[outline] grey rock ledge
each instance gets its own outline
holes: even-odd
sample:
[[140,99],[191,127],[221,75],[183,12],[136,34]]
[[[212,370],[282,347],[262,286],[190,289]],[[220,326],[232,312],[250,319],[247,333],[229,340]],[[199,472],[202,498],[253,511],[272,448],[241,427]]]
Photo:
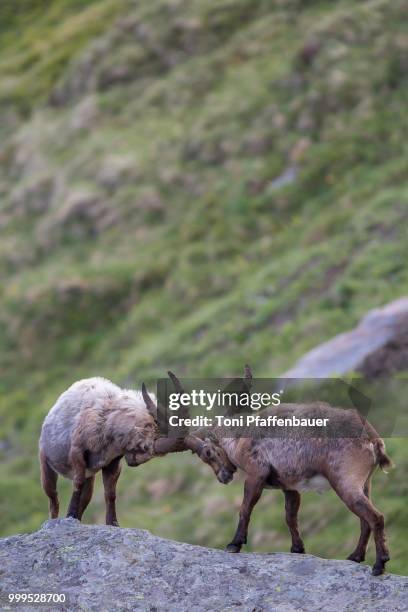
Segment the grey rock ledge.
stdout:
[[[291,555],[286,553],[233,555],[217,550],[162,539],[142,530],[84,525],[72,519],[47,521],[38,532],[0,539],[0,610],[58,610],[103,612],[136,610],[157,611],[225,611],[235,609],[244,612],[267,610],[279,612],[302,611],[370,611],[374,610],[401,611],[408,609],[408,578],[389,574],[376,578],[371,576],[369,567],[348,561],[326,560],[309,555]],[[11,592],[42,593],[65,593],[66,604],[21,605],[9,607],[6,596]]]

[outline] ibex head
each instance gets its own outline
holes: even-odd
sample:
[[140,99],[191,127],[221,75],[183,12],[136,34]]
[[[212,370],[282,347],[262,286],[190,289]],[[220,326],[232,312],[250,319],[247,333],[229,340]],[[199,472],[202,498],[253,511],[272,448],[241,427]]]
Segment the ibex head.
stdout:
[[[232,464],[223,448],[221,446],[217,438],[210,431],[206,430],[203,434],[197,434],[187,435],[184,440],[187,446],[195,453],[199,456],[202,461],[210,466],[217,478],[221,483],[226,484],[231,481],[237,468]],[[173,383],[176,391],[181,394],[185,392],[179,380],[170,370],[168,374]]]
[[203,439],[197,435],[190,435],[185,438],[186,445],[195,453],[199,456],[202,461],[210,466],[217,478],[222,484],[227,484],[231,481],[236,470],[236,466],[232,464],[227,455],[217,439],[207,431],[203,436]]
[[155,456],[154,444],[158,434],[157,416],[157,412],[154,400],[155,396],[148,393],[144,385],[142,386],[142,394],[147,410],[153,419],[146,418],[140,422],[139,426],[137,426],[128,434],[128,442],[125,449],[124,457],[127,464],[131,467],[135,467],[148,461]]
[[[207,431],[203,434],[197,435],[186,432],[182,438],[158,437],[155,442],[155,455],[163,455],[170,452],[178,452],[186,450],[190,450],[198,455],[202,461],[210,466],[217,478],[221,483],[226,484],[232,480],[236,468],[229,460],[224,450],[216,438]],[[157,406],[143,384],[142,387],[142,392],[146,407],[157,423],[160,406]],[[185,393],[179,380],[172,372],[168,372],[169,376],[173,383],[175,388],[178,393]],[[184,407],[184,416],[188,417],[188,408]]]

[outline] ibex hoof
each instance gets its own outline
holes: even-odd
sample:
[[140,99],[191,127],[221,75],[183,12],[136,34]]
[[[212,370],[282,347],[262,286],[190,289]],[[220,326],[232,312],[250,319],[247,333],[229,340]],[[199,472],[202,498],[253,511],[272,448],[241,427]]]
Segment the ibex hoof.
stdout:
[[390,557],[388,552],[382,555],[376,562],[373,567],[372,571],[372,575],[377,576],[383,574],[385,571],[385,563],[390,560]]
[[227,546],[225,550],[225,551],[231,553],[239,553],[241,549],[241,546],[236,544],[232,544],[232,543],[228,545]]
[[303,546],[297,546],[295,547],[291,547],[291,553],[304,554],[305,552],[305,550]]
[[364,561],[364,557],[363,556],[358,554],[352,553],[347,558],[347,560],[353,561],[357,563],[360,563]]

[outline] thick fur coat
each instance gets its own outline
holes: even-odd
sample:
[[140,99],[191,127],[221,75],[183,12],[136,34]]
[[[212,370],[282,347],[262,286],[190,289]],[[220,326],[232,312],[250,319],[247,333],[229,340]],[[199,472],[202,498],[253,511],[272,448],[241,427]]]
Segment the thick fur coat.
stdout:
[[[157,427],[153,418],[147,410],[141,392],[123,389],[105,378],[95,377],[74,382],[57,400],[44,421],[39,444],[41,452],[45,454],[48,463],[57,473],[72,479],[72,467],[70,459],[71,449],[76,447],[81,449],[85,457],[88,477],[120,455],[153,451],[153,445],[157,432]],[[150,394],[154,402],[156,396]]]

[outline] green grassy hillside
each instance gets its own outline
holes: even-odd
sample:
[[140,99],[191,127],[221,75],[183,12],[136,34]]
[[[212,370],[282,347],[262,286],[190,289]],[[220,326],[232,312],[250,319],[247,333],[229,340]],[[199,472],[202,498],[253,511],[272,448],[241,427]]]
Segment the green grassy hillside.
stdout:
[[[41,421],[59,393],[75,380],[100,373],[122,384],[138,386],[143,379],[151,383],[168,369],[189,377],[237,375],[248,360],[257,376],[277,376],[309,348],[354,325],[367,310],[408,293],[406,79],[407,67],[406,4],[403,0],[330,1],[176,0],[20,0],[0,6],[0,373],[0,534],[36,529],[46,517],[47,503],[38,483],[36,448]],[[196,459],[186,454],[153,461],[137,470],[125,469],[119,487],[119,517],[123,526],[147,527],[157,534],[196,543],[223,547],[233,532],[243,483],[222,487]],[[350,553],[357,538],[358,521],[332,496],[319,497],[306,495],[301,520],[309,553],[341,558]],[[406,440],[392,439],[387,446],[399,469],[375,479],[374,500],[386,514],[392,555],[389,571],[408,573],[407,521],[406,517],[408,449]],[[290,542],[283,520],[283,494],[267,492],[254,513],[249,550],[287,550]],[[103,496],[99,488],[86,519],[103,522]],[[65,503],[70,483],[62,483]]]

